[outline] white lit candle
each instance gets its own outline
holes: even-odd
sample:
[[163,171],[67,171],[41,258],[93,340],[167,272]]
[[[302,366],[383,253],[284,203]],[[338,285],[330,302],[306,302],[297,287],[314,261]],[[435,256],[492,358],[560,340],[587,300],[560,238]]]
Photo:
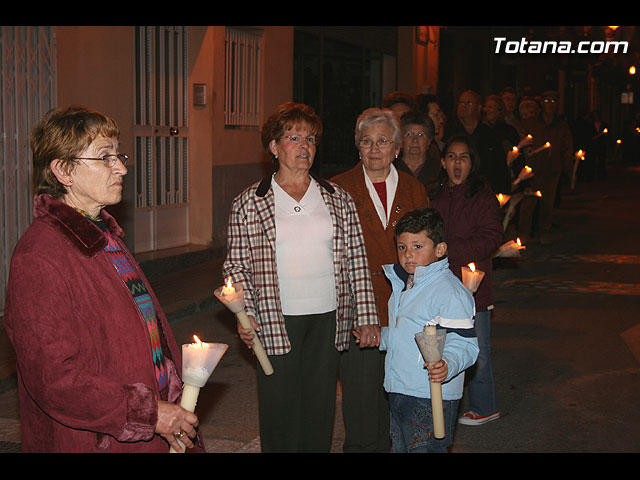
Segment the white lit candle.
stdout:
[[476,269],[475,263],[471,262],[466,266],[461,267],[462,275],[462,282],[472,293],[476,292],[481,282],[484,277],[484,272]]
[[574,154],[574,162],[571,179],[571,183],[570,187],[573,191],[575,188],[577,177],[577,171],[579,163],[585,159],[585,152],[581,149]]
[[[446,330],[441,330],[439,333],[435,325],[425,325],[422,332],[415,335],[416,342],[425,361],[430,365],[434,364],[441,360],[444,346],[446,339]],[[434,438],[441,439],[445,437],[445,430],[443,406],[442,387],[441,382],[430,381],[430,390]]]
[[274,370],[261,342],[251,323],[249,318],[245,310],[245,305],[242,284],[231,284],[231,277],[229,277],[226,285],[215,290],[214,294],[231,312],[235,314],[239,322],[244,329],[250,329],[253,336],[253,350],[262,368],[265,375],[271,375]]
[[606,128],[605,128],[595,136],[593,138],[594,140],[598,138],[604,134],[608,133],[608,129]]
[[500,257],[520,257],[520,251],[526,249],[526,246],[522,245],[519,237],[515,240],[510,240],[504,244],[499,247],[498,251],[495,256]]
[[511,197],[510,195],[502,194],[503,193],[498,193],[496,196],[499,202],[500,206],[501,207],[502,207],[508,202]]
[[532,156],[537,154],[551,147],[551,146],[550,142],[546,142],[546,143],[537,149],[531,152],[530,152],[529,156]]
[[507,231],[506,230],[509,223],[515,214],[515,208],[524,196],[523,192],[516,192],[510,197],[503,220],[503,230]]
[[533,176],[533,170],[530,166],[526,165],[525,165],[518,175],[518,176],[515,182],[516,185],[521,182],[530,178]]
[[[198,336],[193,336],[195,343],[182,345],[182,379],[184,384],[180,406],[186,410],[194,413],[200,390],[207,382],[221,358],[228,349],[228,345],[219,343],[209,343],[201,342]],[[184,454],[185,449],[184,444],[177,438]],[[172,447],[169,453],[178,453]]]

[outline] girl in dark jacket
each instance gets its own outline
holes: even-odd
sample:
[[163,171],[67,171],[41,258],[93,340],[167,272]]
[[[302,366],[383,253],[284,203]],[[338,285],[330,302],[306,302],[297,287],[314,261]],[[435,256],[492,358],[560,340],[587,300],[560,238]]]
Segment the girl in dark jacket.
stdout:
[[500,413],[497,407],[491,357],[490,324],[494,298],[492,284],[492,256],[504,240],[499,203],[495,194],[488,185],[477,173],[479,160],[474,150],[471,139],[463,134],[451,137],[443,150],[442,167],[439,185],[432,191],[431,206],[440,212],[444,220],[450,268],[457,277],[461,279],[461,267],[473,262],[477,269],[486,273],[475,295],[476,307],[475,327],[480,350],[478,359],[475,366],[471,368],[468,386],[470,402],[470,410],[462,415],[458,422],[470,425],[479,425],[498,418]]

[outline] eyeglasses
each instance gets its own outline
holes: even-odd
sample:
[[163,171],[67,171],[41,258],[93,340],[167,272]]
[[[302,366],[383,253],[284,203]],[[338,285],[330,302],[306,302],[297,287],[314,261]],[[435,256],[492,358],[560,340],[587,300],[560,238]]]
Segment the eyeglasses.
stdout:
[[478,105],[478,103],[477,102],[467,101],[458,101],[459,105],[464,106],[470,107],[470,106],[474,105]]
[[103,161],[105,167],[112,168],[117,162],[119,159],[125,167],[129,157],[125,154],[120,153],[118,154],[110,154],[97,158],[85,158],[79,157],[74,160],[90,160],[99,161],[97,160]]
[[388,140],[383,138],[378,140],[374,142],[370,139],[364,139],[359,142],[359,146],[362,148],[368,149],[372,148],[374,144],[380,149],[383,150],[390,148],[394,142]]
[[291,143],[297,144],[301,143],[303,139],[307,141],[307,143],[314,145],[317,145],[318,141],[316,137],[314,136],[307,136],[305,137],[297,135],[287,135],[280,138],[284,138],[288,139]]

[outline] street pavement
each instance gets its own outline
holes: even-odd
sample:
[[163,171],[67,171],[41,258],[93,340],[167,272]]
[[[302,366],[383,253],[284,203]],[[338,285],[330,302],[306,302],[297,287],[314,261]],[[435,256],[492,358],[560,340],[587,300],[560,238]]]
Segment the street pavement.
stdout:
[[[481,426],[457,425],[451,453],[640,453],[640,417],[637,413],[640,390],[640,228],[637,210],[640,205],[640,167],[612,165],[606,182],[578,183],[575,192],[565,192],[555,213],[552,245],[531,242],[517,259],[497,259],[494,266],[496,301],[492,324],[492,356],[501,418]],[[191,343],[194,333],[203,341],[230,345],[205,387],[201,391],[196,410],[208,453],[260,453],[257,405],[255,359],[237,337],[234,316],[216,301],[211,292],[223,283],[220,276],[221,259],[214,256],[178,271],[158,275],[151,282],[169,317],[178,343]],[[0,329],[0,452],[20,452],[20,431],[14,355],[4,331]],[[338,384],[333,453],[340,452],[345,430],[341,417],[341,392]],[[469,403],[465,395],[461,409]]]

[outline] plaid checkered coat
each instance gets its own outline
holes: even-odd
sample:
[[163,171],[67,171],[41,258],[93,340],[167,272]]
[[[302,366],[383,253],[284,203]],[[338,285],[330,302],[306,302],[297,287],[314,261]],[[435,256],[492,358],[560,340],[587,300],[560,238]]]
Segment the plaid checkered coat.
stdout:
[[[223,265],[224,280],[231,276],[233,282],[243,284],[247,315],[253,315],[260,326],[259,336],[267,353],[271,355],[286,354],[291,348],[285,327],[281,306],[275,253],[276,230],[274,197],[270,176],[249,187],[233,200],[228,225],[227,256]],[[333,251],[337,302],[335,347],[340,351],[348,348],[350,333],[355,325],[379,324],[362,231],[355,205],[350,195],[337,185],[311,175],[320,186],[320,190],[333,222]]]

